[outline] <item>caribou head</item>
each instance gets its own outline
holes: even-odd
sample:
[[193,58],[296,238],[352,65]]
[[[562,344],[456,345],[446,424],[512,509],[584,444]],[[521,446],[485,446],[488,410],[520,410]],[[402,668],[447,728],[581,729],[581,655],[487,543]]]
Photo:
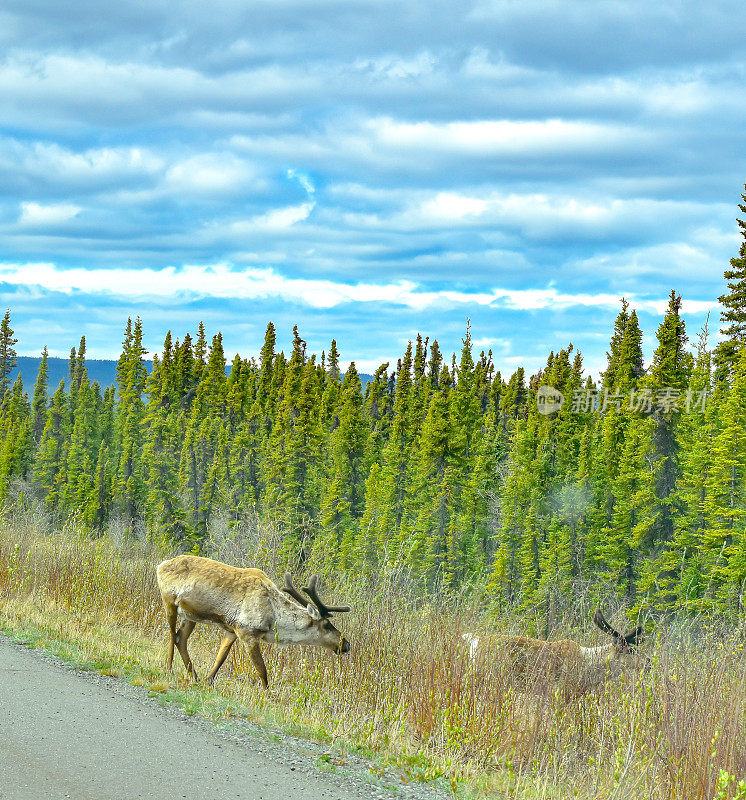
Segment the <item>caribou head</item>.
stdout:
[[298,604],[305,608],[310,618],[308,623],[309,627],[315,627],[318,635],[317,644],[339,654],[349,653],[350,647],[349,642],[331,622],[329,618],[335,613],[345,613],[350,611],[350,606],[334,606],[326,605],[320,598],[317,590],[318,580],[318,575],[314,575],[310,578],[308,587],[301,587],[307,598],[293,585],[290,572],[286,572],[284,584],[282,590],[295,600]]

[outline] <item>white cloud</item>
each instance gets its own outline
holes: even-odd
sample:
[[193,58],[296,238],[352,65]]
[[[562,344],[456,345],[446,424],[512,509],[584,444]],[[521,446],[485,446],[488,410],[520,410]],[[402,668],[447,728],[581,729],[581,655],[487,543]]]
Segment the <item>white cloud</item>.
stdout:
[[[684,314],[700,314],[708,312],[712,312],[720,308],[719,303],[715,300],[708,300],[704,301],[694,300],[690,300],[683,298],[681,305],[681,312]],[[647,301],[643,306],[655,311],[660,315],[664,314],[668,305],[668,298],[664,299]]]
[[712,281],[714,286],[720,281],[724,266],[729,261],[730,255],[737,251],[737,237],[702,233],[706,237],[704,246],[685,241],[674,241],[643,247],[628,248],[613,254],[601,255],[572,264],[572,270],[590,276],[602,273],[619,285],[655,280],[671,282],[684,276],[689,276]]
[[335,193],[341,197],[360,198],[378,204],[378,214],[367,211],[347,212],[344,218],[349,225],[381,230],[392,229],[412,232],[438,229],[449,231],[460,228],[478,228],[490,234],[519,231],[527,239],[536,241],[573,236],[586,240],[607,237],[616,239],[630,231],[639,239],[661,228],[661,220],[666,220],[667,226],[679,228],[678,232],[712,214],[712,205],[684,200],[679,201],[644,198],[622,198],[591,194],[586,190],[577,190],[577,194],[561,193],[524,193],[497,191],[484,188],[430,192],[419,190],[392,192],[388,209],[383,208],[383,201],[353,185],[335,187]]
[[205,153],[178,161],[169,167],[165,176],[165,183],[169,188],[182,192],[205,194],[219,194],[245,188],[250,185],[257,186],[257,177],[254,168],[245,161],[231,154]]
[[461,71],[467,76],[486,80],[503,82],[507,80],[534,78],[541,76],[546,80],[549,76],[545,73],[530,69],[510,62],[502,55],[496,60],[491,59],[489,51],[483,47],[474,47],[464,62]]
[[453,192],[439,192],[435,197],[424,202],[421,208],[423,215],[432,219],[452,222],[454,218],[459,219],[466,217],[479,217],[488,209],[490,204],[489,200],[466,196]]
[[501,352],[503,357],[507,355],[511,347],[511,343],[509,339],[490,337],[483,337],[474,339],[473,338],[472,345],[475,351],[485,350],[486,351],[491,350],[495,353],[498,349]]
[[287,169],[287,178],[297,180],[298,182],[310,197],[315,194],[315,187],[310,177],[301,171],[294,169]]
[[93,148],[76,151],[58,144],[39,141],[27,142],[0,137],[0,169],[28,181],[36,181],[46,188],[62,185],[68,189],[88,186],[101,186],[113,183],[120,185],[134,179],[150,178],[162,170],[165,161],[148,148],[132,146]]
[[[462,175],[471,162],[482,163],[492,171],[497,165],[493,159],[504,159],[505,168],[527,160],[544,161],[557,158],[562,164],[567,158],[584,163],[594,159],[616,160],[622,157],[639,158],[641,153],[662,149],[663,145],[656,132],[630,122],[597,122],[561,117],[532,119],[504,118],[435,122],[427,120],[414,122],[389,116],[345,112],[329,124],[311,131],[287,131],[281,136],[264,134],[237,134],[230,137],[230,145],[258,157],[291,160],[302,159],[318,168],[342,163],[362,165],[366,170],[373,166],[391,171],[399,176],[395,185],[409,184],[413,175],[438,174],[448,184],[454,183],[442,174],[444,161],[453,163],[455,172]],[[530,113],[540,115],[544,110],[531,108]]]
[[71,204],[53,204],[43,205],[36,202],[22,202],[19,223],[25,226],[54,226],[68,221],[76,217],[82,209],[78,206]]
[[246,220],[241,220],[230,223],[228,227],[232,233],[240,235],[245,234],[252,234],[264,232],[278,232],[286,230],[297,223],[305,220],[309,217],[315,206],[315,202],[308,202],[298,205],[275,209]]
[[528,84],[542,87],[548,98],[569,113],[585,108],[604,109],[636,109],[656,117],[680,117],[711,112],[714,107],[725,107],[729,92],[708,82],[708,75],[700,73],[693,77],[691,70],[675,70],[658,75],[647,75],[644,80],[638,75],[608,75],[585,77],[570,81],[555,69],[547,68],[541,69],[531,68],[508,61],[502,53],[494,59],[486,48],[474,48],[462,65],[461,73],[471,78],[499,85],[510,92],[518,92]]
[[[563,292],[554,287],[518,289],[493,288],[485,291],[432,290],[408,279],[383,283],[364,282],[346,283],[331,280],[288,277],[270,268],[239,268],[228,264],[189,265],[179,269],[170,267],[159,270],[115,268],[109,269],[61,269],[50,263],[0,264],[0,281],[11,285],[36,286],[48,291],[96,293],[124,298],[178,299],[185,297],[222,298],[254,300],[272,297],[318,309],[329,309],[351,303],[400,306],[419,311],[436,308],[476,306],[529,311],[550,310],[554,311],[577,307],[616,309],[619,304],[619,294]],[[667,304],[666,298],[645,298],[628,293],[628,299],[636,309],[662,314]],[[695,314],[716,305],[712,301],[689,301],[685,308]]]
[[32,108],[40,104],[61,114],[70,113],[75,116],[93,114],[97,116],[106,110],[117,119],[148,118],[153,113],[160,116],[181,113],[184,109],[203,106],[225,110],[233,106],[283,94],[296,95],[300,90],[308,91],[318,86],[319,78],[301,66],[270,64],[246,68],[215,76],[204,74],[187,62],[182,65],[173,66],[137,59],[114,61],[90,54],[78,55],[45,53],[37,56],[15,56],[0,64],[0,88],[6,104],[12,102]]
[[411,123],[383,117],[369,120],[366,125],[372,137],[385,146],[392,148],[458,152],[465,155],[520,156],[581,153],[586,157],[592,153],[606,153],[643,146],[651,140],[650,135],[639,129],[626,125],[558,119],[531,120],[493,119],[439,123],[427,121]]
[[[152,311],[164,321],[214,311],[218,325],[234,327],[242,314],[222,298],[271,298],[257,307],[313,324],[319,336],[347,329],[350,350],[371,358],[379,345],[421,325],[441,340],[471,315],[484,338],[515,337],[510,356],[533,358],[549,341],[531,344],[537,325],[551,319],[555,337],[592,318],[604,335],[592,347],[602,354],[622,294],[636,301],[653,329],[672,285],[684,294],[686,310],[710,308],[723,290],[722,270],[738,251],[737,206],[742,185],[746,20],[734,0],[712,5],[686,0],[676,9],[640,1],[602,3],[590,15],[579,0],[471,0],[465,4],[356,0],[352,2],[175,4],[157,0],[143,16],[141,3],[126,0],[97,16],[80,0],[68,4],[11,2],[0,26],[0,118],[0,226],[6,263],[48,262],[48,270],[4,268],[5,290],[19,324],[38,299],[74,333],[99,308],[104,326],[117,315]],[[271,265],[271,270],[237,269],[234,264]],[[109,334],[111,343],[121,341],[118,319]]]

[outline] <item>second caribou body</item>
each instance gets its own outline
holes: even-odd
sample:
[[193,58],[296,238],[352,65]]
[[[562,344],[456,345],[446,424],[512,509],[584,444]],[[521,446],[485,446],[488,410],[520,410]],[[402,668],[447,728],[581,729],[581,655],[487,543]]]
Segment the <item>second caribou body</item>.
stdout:
[[[595,647],[585,647],[572,640],[545,641],[523,636],[496,635],[485,637],[489,651],[502,661],[522,691],[537,694],[544,694],[553,689],[560,689],[566,696],[581,694],[610,678],[614,677],[638,660],[636,649],[642,638],[642,626],[626,634],[619,633],[606,620],[601,611],[597,609],[593,618],[594,623],[612,638],[612,643]],[[468,645],[470,658],[475,659],[483,649],[481,638],[468,633],[461,636]]]
[[282,645],[299,644],[319,646],[340,654],[350,651],[349,643],[329,620],[330,614],[350,611],[349,607],[332,607],[323,603],[317,593],[317,576],[313,576],[304,590],[307,599],[294,587],[287,572],[282,592],[262,570],[239,568],[195,555],[181,555],[161,563],[157,569],[157,579],[168,622],[170,635],[167,667],[172,669],[174,646],[178,649],[187,670],[196,679],[197,675],[187,649],[187,642],[197,623],[215,624],[225,632],[214,665],[206,678],[211,684],[237,638],[244,642],[264,687],[268,686],[267,670],[260,649],[260,641]]

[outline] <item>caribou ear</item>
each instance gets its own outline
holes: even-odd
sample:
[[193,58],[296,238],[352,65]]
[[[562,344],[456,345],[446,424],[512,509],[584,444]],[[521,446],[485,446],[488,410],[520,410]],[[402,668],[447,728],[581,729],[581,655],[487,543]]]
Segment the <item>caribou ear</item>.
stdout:
[[317,621],[321,619],[321,616],[318,609],[313,605],[309,603],[306,607],[307,612],[311,618]]

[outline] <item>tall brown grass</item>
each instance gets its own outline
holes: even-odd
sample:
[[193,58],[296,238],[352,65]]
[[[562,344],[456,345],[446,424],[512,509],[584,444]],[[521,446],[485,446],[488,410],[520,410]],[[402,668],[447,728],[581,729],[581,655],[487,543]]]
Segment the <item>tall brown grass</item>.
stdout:
[[[374,580],[338,575],[326,594],[351,605],[354,612],[338,619],[354,648],[344,659],[310,649],[265,647],[271,687],[266,695],[260,688],[247,655],[238,646],[216,682],[216,690],[257,717],[361,746],[405,766],[409,778],[442,776],[474,793],[496,792],[505,797],[690,800],[733,797],[736,784],[720,776],[746,777],[746,632],[712,621],[673,620],[650,638],[646,646],[651,665],[574,700],[521,694],[513,684],[509,671],[487,659],[470,660],[462,632],[522,631],[521,620],[510,615],[484,620],[466,597],[445,602],[418,594],[404,572],[391,570]],[[155,581],[155,566],[165,554],[140,543],[89,538],[73,524],[45,532],[38,515],[26,509],[0,517],[0,616],[7,625],[33,624],[127,665],[139,665],[152,680],[187,686],[180,663],[170,680],[163,671],[166,629]],[[272,530],[258,524],[215,546],[217,556],[266,569],[277,580],[286,566],[273,545]],[[204,675],[216,651],[218,634],[201,626],[189,644],[196,664]],[[589,623],[581,635],[585,644],[602,643],[604,638]]]

